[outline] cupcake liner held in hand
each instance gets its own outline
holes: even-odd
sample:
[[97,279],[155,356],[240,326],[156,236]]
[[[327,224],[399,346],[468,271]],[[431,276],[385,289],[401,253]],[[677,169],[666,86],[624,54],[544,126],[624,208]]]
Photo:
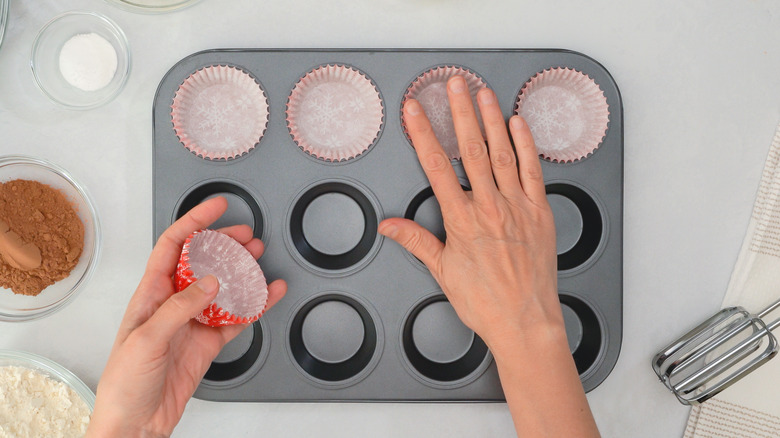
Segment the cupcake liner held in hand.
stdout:
[[609,120],[609,110],[606,97],[598,84],[586,74],[567,68],[552,68],[537,74],[524,85],[517,99],[515,112],[525,119],[533,135],[539,154],[546,159],[558,162],[573,162],[584,158],[593,153],[600,145],[606,134]]
[[368,150],[378,137],[382,127],[384,115],[382,100],[373,82],[362,71],[343,65],[325,65],[311,71],[298,81],[292,90],[287,103],[287,122],[291,136],[297,145],[308,154],[326,161],[342,161],[354,158]]
[[185,241],[175,275],[175,290],[180,292],[204,276],[213,274],[219,281],[219,291],[213,302],[196,317],[197,321],[210,326],[219,326],[250,323],[259,319],[265,310],[268,297],[266,280],[262,271],[250,252],[234,239],[217,231],[209,230],[194,231]]
[[[447,81],[458,74],[465,79],[474,105],[480,127],[484,131],[481,116],[477,108],[476,97],[479,90],[487,87],[486,83],[476,74],[465,68],[454,66],[443,66],[430,69],[415,79],[408,87],[404,95],[402,105],[409,99],[416,99],[422,107],[440,144],[451,160],[460,159],[460,154],[447,92]],[[403,127],[408,139],[408,131],[404,123]]]
[[175,94],[171,108],[171,114],[174,131],[184,147],[199,156],[213,160],[235,158],[247,153],[259,143],[265,132],[268,123],[269,109],[266,96],[260,85],[247,73],[235,67],[218,65],[206,67],[190,75],[179,87]]

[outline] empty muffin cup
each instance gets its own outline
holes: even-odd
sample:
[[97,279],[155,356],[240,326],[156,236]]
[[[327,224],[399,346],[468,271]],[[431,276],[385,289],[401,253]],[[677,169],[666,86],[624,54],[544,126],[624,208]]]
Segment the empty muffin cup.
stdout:
[[469,377],[476,378],[486,367],[489,363],[488,349],[485,343],[472,331],[461,322],[455,311],[444,295],[436,294],[425,299],[415,305],[406,318],[402,331],[402,348],[406,359],[416,373],[424,377],[427,383],[450,385],[460,383],[464,384],[470,381]]
[[592,368],[600,356],[602,348],[605,344],[602,327],[598,317],[592,307],[580,299],[562,291],[559,296],[563,314],[567,337],[578,373],[582,375]]
[[[416,99],[422,107],[439,142],[450,159],[459,159],[460,155],[447,93],[447,81],[457,75],[463,76],[466,81],[481,128],[482,122],[481,116],[477,108],[476,97],[478,91],[487,86],[481,78],[469,69],[457,66],[440,66],[428,70],[413,80],[407,88],[402,101],[402,107],[408,99]],[[408,138],[408,131],[404,123],[403,128]]]
[[407,207],[404,216],[407,219],[415,221],[433,234],[443,242],[446,240],[446,231],[444,227],[441,209],[431,187],[427,187],[416,195],[411,201]]
[[321,182],[306,191],[295,201],[289,217],[289,233],[294,249],[305,261],[318,268],[331,271],[343,270],[354,266],[366,258],[375,247],[377,240],[378,215],[375,205],[363,191],[348,183],[339,181]]
[[171,117],[174,131],[184,147],[200,157],[212,160],[229,160],[247,153],[259,143],[267,127],[269,112],[268,102],[264,91],[258,82],[246,72],[233,66],[215,65],[200,69],[185,79],[176,92],[171,107]]
[[267,284],[263,273],[252,254],[243,246],[231,237],[217,231],[209,230],[201,230],[193,233],[185,240],[174,278],[176,292],[182,291],[202,277],[213,274],[219,281],[219,290],[212,303],[195,318],[198,322],[211,326],[218,326],[250,323],[258,320],[265,310],[268,297]]
[[223,347],[220,353],[211,364],[204,377],[207,381],[216,382],[221,382],[228,381],[239,378],[250,370],[258,362],[263,346],[263,331],[259,322],[255,322],[254,324],[244,330],[234,339]]
[[214,229],[243,224],[249,225],[253,230],[255,237],[262,239],[264,228],[263,214],[259,204],[253,195],[244,188],[233,183],[225,181],[212,181],[202,183],[191,189],[184,195],[175,210],[174,220],[181,217],[197,205],[209,199],[219,196],[224,197],[228,203],[228,207],[224,214],[210,226]]
[[366,306],[353,297],[340,293],[327,293],[316,297],[303,304],[295,313],[289,329],[289,343],[290,351],[295,361],[305,374],[327,384],[348,382],[359,378],[368,372],[371,364],[376,362],[378,346],[382,341],[374,318]]
[[596,82],[586,74],[569,68],[551,68],[535,75],[523,86],[517,99],[515,112],[525,119],[533,135],[537,149],[542,157],[555,162],[572,162],[585,158],[598,148],[606,134],[609,120],[609,108],[604,93]]
[[558,271],[566,271],[579,267],[591,259],[598,250],[604,234],[604,224],[601,211],[594,198],[581,188],[574,185],[563,183],[553,183],[546,186],[547,197],[553,213],[555,223],[558,266]]
[[382,99],[374,83],[362,72],[352,67],[341,65],[325,65],[310,71],[296,83],[288,99],[286,115],[289,131],[295,143],[308,154],[326,161],[342,161],[352,159],[365,152],[374,144],[380,133],[384,118]]

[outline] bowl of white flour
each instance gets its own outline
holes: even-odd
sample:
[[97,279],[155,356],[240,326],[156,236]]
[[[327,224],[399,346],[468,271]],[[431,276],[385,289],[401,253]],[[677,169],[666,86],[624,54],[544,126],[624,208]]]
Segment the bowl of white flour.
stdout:
[[0,350],[0,436],[6,436],[22,438],[31,437],[58,437],[67,438],[84,436],[94,407],[95,395],[82,381],[71,372],[53,361],[34,354],[9,350]]
[[129,75],[131,60],[126,36],[116,23],[99,13],[72,11],[63,14],[51,20],[39,31],[32,48],[31,61],[32,72],[36,83],[43,93],[53,101],[71,109],[91,109],[105,104],[113,99],[123,88]]

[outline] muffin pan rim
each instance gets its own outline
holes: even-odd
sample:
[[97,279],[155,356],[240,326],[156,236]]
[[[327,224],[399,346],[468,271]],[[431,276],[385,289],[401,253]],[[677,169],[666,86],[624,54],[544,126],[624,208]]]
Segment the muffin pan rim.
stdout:
[[[293,305],[286,316],[284,326],[284,347],[287,362],[294,367],[297,372],[298,377],[319,388],[329,390],[337,390],[352,387],[358,384],[368,377],[377,366],[384,354],[385,344],[384,324],[380,315],[370,303],[358,295],[343,289],[334,289],[321,290],[315,293],[304,296]],[[290,344],[291,331],[295,320],[303,308],[313,301],[332,296],[336,297],[344,296],[360,304],[369,315],[375,327],[376,337],[371,359],[359,372],[343,380],[331,381],[320,379],[310,374],[300,365],[295,357]],[[352,304],[344,303],[352,307]],[[332,300],[323,300],[327,302]]]
[[[608,326],[600,307],[596,305],[590,300],[579,293],[574,293],[567,289],[559,289],[558,295],[560,300],[561,295],[570,297],[580,301],[586,305],[595,315],[599,325],[601,337],[601,341],[597,355],[592,364],[581,374],[579,374],[581,380],[585,380],[597,371],[606,359],[610,338],[609,332],[606,328]],[[580,315],[572,308],[577,317],[581,320]],[[579,345],[582,346],[582,340]],[[583,332],[583,337],[586,335]]]
[[[572,277],[585,271],[593,267],[603,255],[607,247],[610,236],[610,221],[606,211],[608,211],[600,197],[587,187],[573,180],[561,178],[555,178],[548,180],[544,180],[545,190],[548,186],[558,184],[572,186],[581,190],[592,199],[598,208],[602,223],[601,237],[597,246],[593,253],[582,263],[572,268],[558,271],[559,278]],[[568,196],[560,195],[569,199]]]
[[[300,199],[314,188],[330,183],[345,184],[361,192],[371,204],[376,214],[377,226],[385,217],[378,199],[369,188],[360,182],[350,177],[329,175],[311,180],[303,185],[292,198],[284,216],[283,229],[282,233],[287,251],[299,266],[316,275],[327,278],[347,277],[360,271],[367,267],[380,251],[385,238],[375,230],[376,234],[372,245],[368,252],[358,261],[354,264],[345,268],[331,270],[319,267],[308,261],[298,250],[295,245],[290,227],[293,213]],[[367,226],[365,232],[369,232]]]
[[[184,200],[198,189],[211,184],[220,183],[232,185],[236,186],[244,190],[250,195],[260,211],[262,217],[260,219],[262,227],[262,231],[260,236],[256,235],[256,230],[253,229],[253,233],[265,244],[266,248],[272,240],[271,223],[271,218],[263,198],[255,191],[253,187],[235,179],[231,179],[224,176],[214,176],[204,180],[199,180],[189,186],[181,195],[174,205],[171,216],[171,224],[177,220],[177,214],[182,207]],[[212,193],[210,196],[217,193]],[[258,218],[255,218],[256,223]]]
[[[270,354],[272,341],[267,322],[267,318],[265,321],[262,317],[250,325],[250,327],[255,327],[255,323],[259,325],[262,336],[262,343],[260,351],[254,362],[249,369],[240,375],[232,379],[221,381],[202,379],[200,384],[207,388],[223,390],[238,387],[249,381],[262,369]],[[243,358],[249,351],[241,356]],[[253,343],[256,341],[253,337]]]
[[[439,301],[437,298],[443,297],[443,301],[449,303],[449,300],[441,289],[434,289],[428,291],[412,304],[407,310],[402,318],[398,332],[398,342],[396,342],[396,354],[401,361],[405,371],[412,377],[424,385],[436,389],[453,389],[466,386],[476,381],[486,372],[493,362],[493,357],[492,353],[488,348],[484,358],[480,362],[477,368],[464,377],[453,381],[441,381],[430,378],[418,371],[410,361],[405,351],[404,340],[404,333],[410,317],[419,307],[427,301],[432,301],[428,304]],[[474,332],[474,343],[479,336]]]

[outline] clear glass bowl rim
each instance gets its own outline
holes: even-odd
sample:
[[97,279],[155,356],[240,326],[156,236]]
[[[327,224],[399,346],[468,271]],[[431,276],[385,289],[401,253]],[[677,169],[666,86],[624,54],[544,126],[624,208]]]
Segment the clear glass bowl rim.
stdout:
[[0,367],[5,366],[18,366],[45,372],[55,379],[64,383],[73,389],[84,401],[88,405],[90,412],[94,410],[95,402],[95,395],[87,385],[72,372],[56,362],[39,355],[22,351],[6,349],[0,349],[0,362],[7,360],[18,362],[18,365],[0,365]]
[[102,245],[102,236],[99,218],[94,202],[84,186],[78,182],[64,169],[43,159],[21,155],[0,156],[0,168],[10,165],[18,164],[39,166],[58,175],[69,183],[79,194],[87,205],[94,229],[94,235],[92,253],[85,272],[79,280],[61,300],[40,311],[21,315],[0,313],[0,321],[28,321],[45,317],[57,311],[72,301],[90,280],[94,273],[98,264]]
[[[103,14],[93,11],[68,11],[53,18],[44,25],[38,32],[33,43],[30,58],[30,65],[36,86],[52,101],[67,108],[81,110],[86,110],[95,108],[104,105],[112,100],[124,89],[131,71],[132,59],[128,41],[125,33],[118,25],[118,24]],[[39,77],[39,68],[36,70],[36,54],[40,46],[41,38],[50,27],[63,18],[76,15],[89,16],[99,19],[115,30],[119,38],[120,45],[123,53],[117,55],[126,57],[127,62],[126,69],[120,73],[124,76],[114,92],[102,99],[87,105],[75,105],[56,98],[46,89]]]
[[105,0],[106,2],[125,10],[141,13],[154,14],[170,12],[189,7],[201,1],[202,0],[183,0],[173,4],[162,6],[146,6],[134,3],[134,2],[126,0]]

